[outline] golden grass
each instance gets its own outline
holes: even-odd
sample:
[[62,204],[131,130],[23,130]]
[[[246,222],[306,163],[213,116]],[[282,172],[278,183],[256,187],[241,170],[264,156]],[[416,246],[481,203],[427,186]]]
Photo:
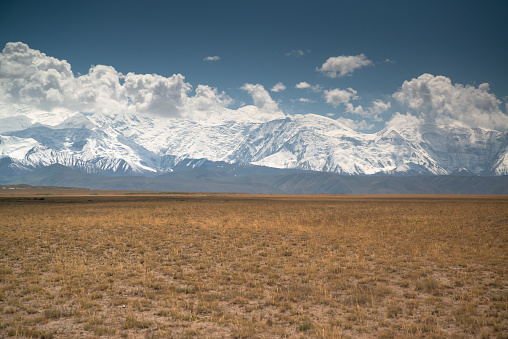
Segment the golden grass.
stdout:
[[508,337],[508,197],[368,196],[276,196],[193,194],[98,195],[94,191],[78,196],[27,192],[0,197],[0,336],[48,337],[220,337],[245,338],[312,337],[316,338],[471,337]]

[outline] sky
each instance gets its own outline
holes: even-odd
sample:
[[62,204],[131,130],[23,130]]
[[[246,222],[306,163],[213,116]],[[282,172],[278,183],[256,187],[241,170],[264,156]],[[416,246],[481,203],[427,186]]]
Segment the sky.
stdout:
[[[136,111],[178,117],[193,117],[192,111],[213,111],[226,107],[233,110],[253,104],[259,111],[280,111],[287,115],[313,113],[336,119],[357,130],[372,132],[379,130],[397,112],[419,115],[424,118],[445,123],[451,118],[471,126],[508,130],[507,110],[508,94],[508,1],[389,1],[266,1],[262,0],[248,1],[41,1],[0,1],[0,49],[12,42],[22,42],[28,49],[15,45],[5,48],[0,59],[0,100],[36,105],[50,110],[60,105],[79,110],[122,110],[127,105]],[[48,73],[38,75],[20,70],[48,57],[67,62],[71,74],[60,68],[56,90],[48,90]],[[119,82],[103,90],[105,76],[100,84],[93,82],[105,73],[110,82]],[[33,95],[34,81],[38,81],[39,91]],[[30,64],[18,54],[30,55]],[[13,89],[13,78],[18,79]]]

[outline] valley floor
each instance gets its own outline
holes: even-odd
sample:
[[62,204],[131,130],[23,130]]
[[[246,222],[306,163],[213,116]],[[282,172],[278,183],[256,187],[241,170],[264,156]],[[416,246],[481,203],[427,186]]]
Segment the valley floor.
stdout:
[[300,196],[52,190],[5,190],[0,191],[0,336],[49,337],[194,337],[267,338],[296,337],[327,338],[458,337],[508,337],[508,196],[376,196],[316,195]]

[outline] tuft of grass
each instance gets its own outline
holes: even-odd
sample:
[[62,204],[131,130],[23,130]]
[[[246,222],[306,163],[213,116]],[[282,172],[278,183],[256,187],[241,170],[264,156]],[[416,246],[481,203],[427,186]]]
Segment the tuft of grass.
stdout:
[[301,325],[296,328],[298,332],[303,332],[311,328],[311,325],[309,323],[305,323]]

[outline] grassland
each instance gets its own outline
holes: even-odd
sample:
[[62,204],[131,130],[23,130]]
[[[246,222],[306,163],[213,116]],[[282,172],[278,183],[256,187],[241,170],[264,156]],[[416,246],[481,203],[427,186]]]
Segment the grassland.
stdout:
[[408,196],[283,196],[172,194],[132,194],[84,192],[71,193],[25,191],[0,195],[0,336],[49,337],[156,337],[305,338],[379,337],[508,338],[508,197]]

